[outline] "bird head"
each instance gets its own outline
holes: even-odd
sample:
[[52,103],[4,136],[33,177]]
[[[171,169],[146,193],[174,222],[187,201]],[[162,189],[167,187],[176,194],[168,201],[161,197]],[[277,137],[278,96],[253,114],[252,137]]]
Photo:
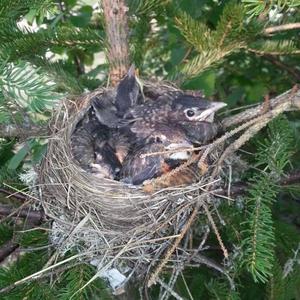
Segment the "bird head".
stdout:
[[200,97],[196,97],[184,94],[179,96],[172,100],[171,107],[169,114],[170,121],[172,120],[184,122],[193,122],[191,123],[205,122],[212,123],[214,120],[214,114],[219,110],[227,105],[226,103],[222,102],[216,102],[210,101]]

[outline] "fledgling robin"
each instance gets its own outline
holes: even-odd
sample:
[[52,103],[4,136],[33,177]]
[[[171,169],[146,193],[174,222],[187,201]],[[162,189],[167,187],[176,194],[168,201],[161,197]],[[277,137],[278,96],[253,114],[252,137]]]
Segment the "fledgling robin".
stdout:
[[212,121],[214,122],[197,122],[196,124],[189,122],[182,122],[181,121],[180,126],[186,135],[189,141],[193,143],[193,144],[197,146],[204,145],[208,143],[214,139],[217,135],[221,133],[222,130],[220,122],[216,120]]
[[142,103],[142,97],[140,93],[140,87],[138,81],[136,77],[134,66],[131,66],[128,72],[120,82],[117,87],[115,94],[111,92],[103,93],[98,96],[94,96],[91,100],[91,104],[95,112],[95,114],[100,123],[109,127],[110,128],[116,128],[119,121],[123,116],[127,110],[136,105]]
[[99,124],[107,126],[109,128],[117,128],[118,125],[119,119],[117,115],[117,108],[115,107],[114,100],[115,100],[113,96],[109,93],[102,93],[102,94],[94,96],[91,100],[91,105]]
[[[125,159],[120,174],[120,179],[124,182],[136,185],[142,184],[146,180],[158,177],[166,173],[180,165],[184,161],[185,161],[191,156],[191,152],[185,150],[181,151],[181,149],[192,148],[193,145],[187,140],[185,135],[181,129],[173,127],[172,128],[165,125],[160,125],[152,136],[134,145]],[[170,150],[177,150],[176,152],[168,153],[164,152]],[[153,153],[158,152],[160,153]]]
[[91,107],[87,112],[83,119],[78,123],[71,137],[71,146],[73,157],[79,164],[81,168],[101,178],[105,178],[114,179],[121,167],[120,163],[113,148],[109,145],[109,139],[111,134],[110,129],[106,125],[100,124],[95,115],[93,108]]
[[[94,96],[91,100],[91,111],[97,119],[89,117],[89,130],[92,139],[88,141],[88,133],[86,137],[81,137],[81,141],[85,140],[85,145],[86,149],[81,149],[81,154],[77,156],[82,164],[86,166],[87,162],[92,173],[100,177],[109,178],[115,178],[121,168],[121,164],[128,152],[129,145],[127,136],[117,133],[116,129],[120,119],[129,108],[138,103],[141,103],[142,99],[139,86],[134,67],[133,65],[117,86],[115,94],[111,92],[104,93]],[[93,144],[94,150],[93,156],[91,154],[91,144]],[[81,148],[78,144],[77,149]]]
[[136,75],[136,71],[134,65],[132,65],[128,71],[128,72],[120,82],[117,87],[117,92],[115,102],[115,106],[117,110],[117,115],[122,118],[129,108],[134,107],[138,104],[141,104],[143,101],[143,99],[139,82]]
[[[154,101],[149,101],[142,105],[139,105],[129,110],[124,119],[122,124],[121,129],[129,131],[129,139],[136,142],[138,146],[134,147],[126,159],[120,173],[121,177],[124,177],[127,182],[134,184],[140,184],[146,180],[161,176],[188,159],[187,152],[183,152],[185,156],[175,160],[177,154],[163,153],[167,150],[176,149],[183,146],[191,148],[195,144],[204,144],[213,139],[216,135],[218,131],[218,125],[214,123],[214,112],[227,105],[222,102],[212,102],[197,96],[180,93],[166,95]],[[162,155],[148,156],[144,156],[151,152],[162,152]]]
[[91,169],[91,173],[95,175],[100,178],[115,179],[118,175],[122,167],[121,163],[119,160],[115,150],[109,143],[109,141],[104,141],[100,138],[97,138],[94,142],[94,158],[95,158],[94,162],[90,164]]
[[[185,131],[190,133],[191,138],[196,138],[198,135],[201,140],[201,132],[193,128],[193,126],[197,126],[200,122],[213,123],[215,112],[227,105],[223,102],[213,102],[200,97],[196,97],[191,95],[187,95],[183,93],[172,93],[160,97],[155,101],[148,101],[143,104],[134,107],[128,110],[124,117],[120,122],[119,127],[130,132],[135,139],[144,139],[154,134],[157,129],[157,124],[168,124],[169,127],[175,126],[175,127],[181,124]],[[202,134],[206,140],[210,134],[214,133],[214,129],[207,125],[205,129],[203,125],[201,130],[206,130],[209,131]]]

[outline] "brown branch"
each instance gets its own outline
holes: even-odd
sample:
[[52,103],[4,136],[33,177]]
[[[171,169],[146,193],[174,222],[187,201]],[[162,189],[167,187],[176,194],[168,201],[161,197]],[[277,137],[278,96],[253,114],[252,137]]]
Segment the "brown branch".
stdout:
[[41,223],[44,219],[45,215],[43,211],[42,210],[38,211],[33,211],[32,209],[28,208],[23,208],[19,210],[18,208],[5,205],[0,205],[0,216],[15,216],[19,218],[24,218],[30,221],[35,224],[41,224]]
[[8,241],[8,242],[1,246],[0,251],[0,262],[1,262],[7,257],[15,251],[19,246],[20,245],[16,243],[11,240]]
[[296,23],[292,23],[284,24],[276,26],[269,27],[264,30],[264,33],[267,34],[271,34],[276,33],[282,31],[289,30],[300,29],[300,22]]
[[108,52],[107,54],[110,66],[110,75],[111,85],[115,86],[119,81],[126,73],[129,67],[129,38],[128,19],[127,15],[128,9],[124,0],[103,0],[102,3],[104,13],[105,21],[105,27],[108,45]]
[[268,54],[262,56],[262,57],[267,60],[275,66],[289,73],[296,81],[296,82],[300,82],[300,73],[295,69],[287,65],[282,62],[277,58],[271,55],[266,55]]
[[11,197],[15,199],[24,201],[28,200],[28,197],[25,195],[21,193],[20,193],[5,189],[6,188],[0,188],[0,195],[1,193],[10,196],[7,198],[11,198]]
[[4,138],[7,137],[11,138],[16,137],[21,137],[25,138],[41,136],[46,136],[50,134],[50,132],[46,124],[45,126],[27,125],[19,124],[21,125],[10,124],[8,125],[0,124],[0,137]]
[[257,55],[262,55],[260,56],[267,55],[277,56],[286,55],[295,55],[300,54],[300,50],[284,51],[267,51],[251,48],[246,47],[243,49],[245,49],[250,52],[255,53]]
[[[292,173],[283,177],[279,180],[277,184],[282,187],[288,186],[294,184],[300,184],[300,170],[297,170]],[[240,181],[235,183],[231,185],[230,190],[230,196],[232,197],[240,195],[246,193],[250,186],[250,184],[245,182]],[[228,194],[228,190],[224,188],[222,189],[215,190],[214,189],[213,194],[217,196],[219,195],[221,196],[225,196]]]
[[[260,114],[263,110],[264,106],[264,103],[262,103],[253,108],[247,109],[247,110],[233,116],[228,117],[222,120],[222,124],[224,129],[226,129],[234,125],[238,124],[243,123],[260,115]],[[276,107],[278,105],[283,103],[284,102],[289,102],[291,107],[291,109],[296,108],[300,109],[300,90],[296,90],[296,88],[293,88],[289,90],[274,98],[270,99],[270,108],[272,109]]]

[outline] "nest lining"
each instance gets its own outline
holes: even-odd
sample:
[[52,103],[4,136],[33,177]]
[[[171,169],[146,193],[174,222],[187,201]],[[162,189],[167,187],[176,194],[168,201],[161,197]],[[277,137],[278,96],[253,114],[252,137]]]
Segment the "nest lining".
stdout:
[[[209,214],[209,205],[217,203],[213,192],[221,186],[220,174],[226,179],[228,166],[235,162],[236,157],[232,156],[222,160],[222,164],[217,167],[218,161],[222,155],[224,142],[234,134],[227,133],[210,152],[210,164],[204,175],[200,176],[198,182],[182,187],[170,187],[162,189],[150,194],[145,193],[142,186],[130,186],[120,182],[107,179],[101,179],[83,170],[72,157],[70,138],[75,127],[89,108],[90,100],[93,96],[106,92],[115,92],[109,89],[99,89],[82,97],[76,101],[68,101],[64,103],[53,121],[53,127],[55,131],[49,140],[48,151],[41,167],[39,176],[40,184],[40,193],[45,213],[55,221],[52,230],[52,240],[61,254],[73,248],[82,253],[85,261],[89,261],[94,258],[100,258],[99,272],[114,266],[121,268],[125,265],[137,276],[144,276],[159,261],[168,258],[163,264],[168,264],[168,259],[177,265],[189,261],[195,250],[189,248],[186,241],[182,243],[185,229],[191,218],[191,214]],[[249,120],[253,120],[244,129],[252,127],[251,136],[275,116],[276,105],[280,103],[280,99],[273,103],[275,108],[271,113],[266,112],[265,122],[256,122],[254,117],[258,114],[259,109],[249,110],[249,114],[242,114],[234,119],[228,118],[225,123],[227,127]],[[178,90],[173,85],[147,82],[144,87],[150,93],[159,95],[171,90]],[[168,255],[167,249],[175,242],[181,243],[182,252]],[[196,233],[205,242],[205,230]],[[277,114],[287,109],[288,105],[278,110]],[[249,140],[249,135],[244,140]],[[242,145],[241,140],[237,145]]]

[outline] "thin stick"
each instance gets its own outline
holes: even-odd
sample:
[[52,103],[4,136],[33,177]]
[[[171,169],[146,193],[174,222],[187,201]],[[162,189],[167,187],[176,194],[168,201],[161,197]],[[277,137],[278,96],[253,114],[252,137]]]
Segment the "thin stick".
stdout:
[[158,277],[156,281],[166,290],[177,300],[183,300],[185,299],[180,296],[165,283],[159,278]]
[[148,281],[147,286],[149,287],[154,284],[155,284],[159,275],[173,253],[179,245],[179,244],[194,221],[195,218],[197,214],[202,203],[199,201],[195,207],[189,219],[185,224],[180,234],[176,239],[174,243],[171,248],[167,251],[166,255],[163,260],[154,271]]
[[228,251],[225,246],[222,240],[221,236],[213,219],[212,216],[209,211],[205,203],[203,203],[203,206],[208,219],[211,225],[219,243],[221,248],[223,252],[224,257],[227,258],[228,258]]
[[295,22],[297,23],[289,23],[276,26],[269,27],[264,30],[264,33],[267,34],[277,33],[278,32],[288,30],[300,29],[300,22]]

